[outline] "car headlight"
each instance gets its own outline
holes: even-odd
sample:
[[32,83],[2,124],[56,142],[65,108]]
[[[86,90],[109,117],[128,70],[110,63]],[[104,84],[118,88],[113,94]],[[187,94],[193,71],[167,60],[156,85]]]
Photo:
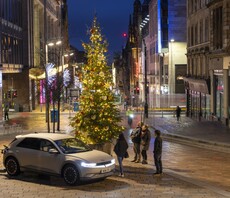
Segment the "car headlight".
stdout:
[[112,159],[111,162],[111,164],[115,164],[115,159]]
[[96,163],[90,163],[82,162],[81,165],[83,167],[88,167],[88,168],[92,167],[96,167]]

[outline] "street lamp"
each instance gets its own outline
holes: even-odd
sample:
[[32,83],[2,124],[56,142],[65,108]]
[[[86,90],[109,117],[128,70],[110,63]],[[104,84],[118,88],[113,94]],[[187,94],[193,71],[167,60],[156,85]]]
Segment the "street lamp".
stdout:
[[144,46],[144,53],[145,63],[144,61],[145,65],[144,63],[145,68],[144,66],[145,76],[144,83],[145,87],[144,85],[145,91],[144,90],[145,96],[145,101],[144,110],[144,114],[145,118],[148,118],[148,100],[147,93],[148,95],[147,89],[148,89],[147,74],[147,62],[146,57],[147,59],[146,45],[145,40],[143,40]]
[[173,51],[172,47],[173,49],[173,44],[175,40],[173,39],[171,39],[170,42],[170,55],[171,59],[170,66],[169,78],[170,80],[169,85],[170,83],[170,88],[169,93],[172,94],[173,92],[173,84],[174,86],[173,79],[173,75],[174,77],[173,72]]
[[[61,45],[62,43],[62,41],[60,40],[55,41],[57,42],[52,42],[46,43],[45,47],[46,49],[46,66],[45,71],[46,91],[45,89],[46,95],[46,119],[48,126],[48,132],[49,130],[49,113],[50,105],[49,107],[50,97],[48,83],[48,75],[46,70],[48,65],[48,47],[57,46]],[[58,99],[58,106],[57,125],[57,129],[59,132],[60,128],[60,99]],[[55,114],[55,110],[54,108],[53,117],[53,132],[55,132]],[[60,84],[59,73],[59,64],[58,64],[58,68],[56,72],[57,72],[57,83]],[[62,60],[60,61],[60,55],[58,55],[58,62],[63,62]],[[62,67],[63,67],[63,63],[62,63]],[[56,53],[55,55],[57,55]],[[59,96],[60,98],[60,95]]]

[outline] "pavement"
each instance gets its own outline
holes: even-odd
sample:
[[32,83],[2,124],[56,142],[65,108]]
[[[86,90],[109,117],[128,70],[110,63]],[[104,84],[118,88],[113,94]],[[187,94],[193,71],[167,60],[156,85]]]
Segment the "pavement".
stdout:
[[[170,150],[170,155],[165,151],[165,166],[167,165],[165,173],[162,177],[151,177],[150,175],[154,172],[153,163],[153,159],[150,157],[148,165],[144,166],[129,161],[133,158],[132,147],[129,148],[130,159],[124,159],[125,171],[126,169],[125,178],[121,178],[116,175],[98,183],[88,183],[84,185],[73,187],[66,186],[62,179],[52,177],[48,179],[41,178],[36,175],[26,174],[16,179],[9,179],[4,172],[0,174],[0,181],[1,193],[3,197],[82,197],[147,197],[170,198],[187,197],[191,198],[206,197],[212,198],[229,197],[229,191],[221,188],[214,188],[209,182],[205,182],[207,177],[206,173],[201,179],[194,179],[194,174],[197,174],[198,170],[197,166],[194,167],[190,166],[188,171],[182,168],[182,162],[180,159],[183,159],[188,167],[186,162],[188,150],[184,152],[185,147],[179,148],[175,145],[167,148],[166,144],[164,148]],[[181,141],[182,143],[208,147],[222,149],[224,152],[229,150],[230,146],[230,130],[217,121],[208,121],[204,120],[200,121],[186,117],[182,114],[180,122],[172,115],[163,115],[149,112],[149,118],[144,120],[149,126],[152,133],[154,128],[160,129],[165,139],[170,139],[173,141]],[[0,130],[0,150],[4,142],[9,142],[15,134],[27,133],[38,131],[46,131],[46,128],[44,112],[34,111],[36,112],[10,112],[10,120],[2,124],[19,125],[19,128],[11,128],[4,131],[2,125],[2,130]],[[61,112],[61,127],[62,131],[71,131],[71,127],[68,125],[69,117],[73,117],[74,113],[70,112]],[[142,113],[136,111],[132,126],[135,127],[136,123],[143,118]],[[198,160],[201,165],[197,165],[201,167],[207,164],[207,158],[201,157]],[[177,153],[179,160],[178,162],[171,153],[172,150]],[[219,176],[228,180],[227,176],[229,168],[225,174]],[[124,117],[122,125],[127,125],[127,119]],[[208,150],[201,150],[207,155]],[[228,158],[226,156],[226,164],[229,164]],[[178,170],[177,162],[180,163],[180,167]],[[152,149],[147,155],[151,156]],[[209,153],[210,157],[213,156],[213,153]],[[131,129],[125,131],[130,133]],[[177,152],[182,149],[179,155]],[[124,111],[121,115],[125,116]],[[215,174],[209,174],[210,177]],[[180,174],[183,170],[184,174]],[[194,153],[192,149],[191,153]]]
[[160,130],[165,138],[170,138],[179,141],[188,142],[186,143],[201,145],[205,145],[209,147],[217,148],[223,151],[230,152],[230,128],[224,126],[221,122],[217,121],[202,120],[200,121],[194,118],[190,118],[183,115],[179,121],[172,115],[157,116],[152,114],[146,121],[149,126],[154,129],[155,128]]
[[[204,119],[200,121],[194,118],[190,118],[185,116],[183,113],[179,121],[178,122],[174,114],[166,114],[149,111],[148,118],[143,118],[143,113],[139,111],[134,113],[135,114],[132,127],[134,127],[137,122],[141,120],[148,124],[151,131],[152,131],[153,133],[154,129],[159,129],[165,139],[169,139],[199,146],[204,146],[216,149],[217,148],[223,151],[230,152],[230,129],[218,121],[214,121],[204,120]],[[47,127],[44,121],[45,117],[44,118],[45,113],[40,111],[40,108],[32,112],[10,112],[10,121],[4,122],[0,125],[0,140],[7,139],[7,136],[10,136],[15,133],[21,133],[19,132],[28,133],[38,131],[47,131]],[[74,112],[66,111],[61,112],[61,131],[71,131],[72,129],[69,125],[69,120],[74,116]],[[123,119],[123,125],[127,126],[127,121],[124,110],[122,113]],[[52,133],[53,127],[51,123],[50,127]],[[33,121],[37,123],[36,125],[33,125]]]

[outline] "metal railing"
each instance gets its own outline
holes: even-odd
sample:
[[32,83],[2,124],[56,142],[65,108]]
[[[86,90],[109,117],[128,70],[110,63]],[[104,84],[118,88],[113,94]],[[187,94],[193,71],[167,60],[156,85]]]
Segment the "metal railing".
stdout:
[[20,124],[15,124],[17,123],[13,124],[5,124],[4,122],[3,127],[3,135],[8,134],[19,133],[23,133],[23,126]]

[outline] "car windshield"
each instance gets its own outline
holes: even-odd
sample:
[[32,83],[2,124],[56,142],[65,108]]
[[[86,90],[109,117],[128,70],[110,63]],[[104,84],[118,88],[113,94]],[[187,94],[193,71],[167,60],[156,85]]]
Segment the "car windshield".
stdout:
[[60,149],[61,149],[63,153],[68,154],[74,153],[85,152],[90,150],[92,149],[81,141],[77,139],[73,138],[67,138],[69,139],[64,139],[56,140],[55,142]]

